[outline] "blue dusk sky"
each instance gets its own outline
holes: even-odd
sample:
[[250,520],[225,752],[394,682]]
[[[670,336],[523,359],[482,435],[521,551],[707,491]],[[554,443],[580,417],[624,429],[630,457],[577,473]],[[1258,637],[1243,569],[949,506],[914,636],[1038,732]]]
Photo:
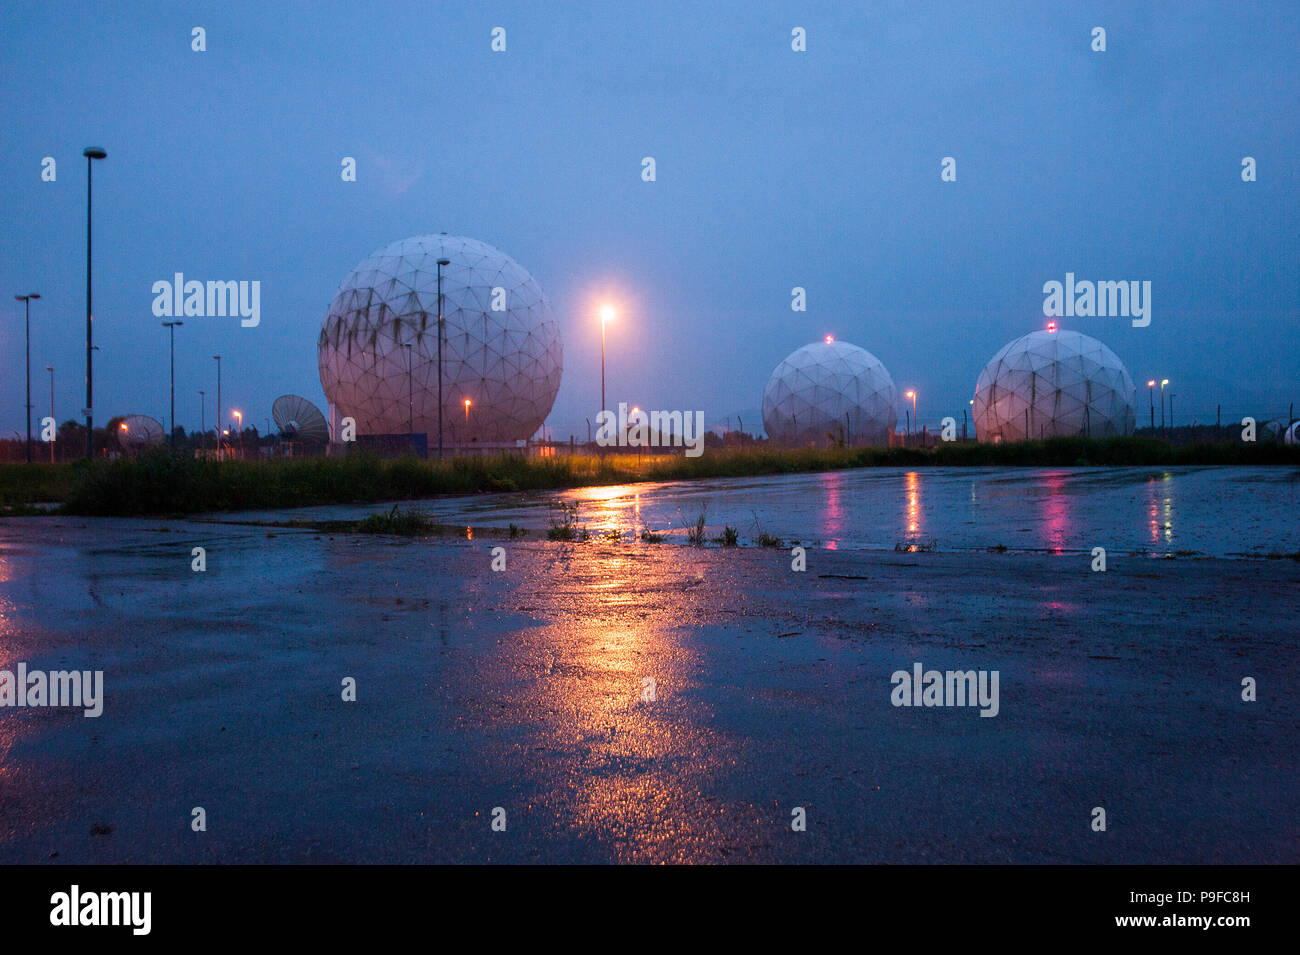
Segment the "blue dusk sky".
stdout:
[[[1064,318],[1061,324],[1101,339],[1128,365],[1144,408],[1146,378],[1170,377],[1181,419],[1283,414],[1299,394],[1297,165],[1300,161],[1300,4],[1280,3],[654,3],[310,3],[3,3],[0,179],[0,430],[23,429],[23,311],[12,295],[36,290],[31,338],[35,416],[49,413],[48,365],[55,366],[56,418],[74,417],[84,403],[86,145],[108,150],[94,171],[96,414],[167,414],[167,336],[151,310],[153,282],[173,277],[261,281],[261,325],[244,329],[237,318],[192,318],[176,333],[177,423],[198,427],[200,388],[216,392],[214,353],[222,353],[224,402],[262,429],[276,395],[296,391],[323,405],[315,343],[327,306],[345,275],[372,251],[402,237],[441,231],[475,237],[501,249],[529,270],[549,296],[564,337],[564,378],[549,423],[553,437],[582,436],[599,403],[599,303],[614,300],[621,314],[609,333],[609,403],[704,411],[710,425],[738,415],[755,431],[765,379],[787,353],[828,333],[866,348],[882,360],[901,389],[916,388],[921,421],[961,415],[982,367],[1005,342],[1042,326],[1045,281],[1149,280],[1153,292],[1149,327],[1115,317]],[[341,181],[342,157],[357,158],[357,182]],[[956,182],[941,181],[942,158],[956,159]],[[793,287],[806,288],[807,311],[791,310]],[[807,52],[791,50],[792,28],[805,28]],[[206,52],[191,51],[193,27],[206,30]],[[506,29],[506,52],[491,50],[493,27]],[[657,161],[656,182],[641,180],[644,156]],[[1095,26],[1106,28],[1106,52],[1091,49]],[[1257,181],[1242,181],[1245,156],[1256,160]],[[56,159],[55,181],[42,181],[43,158]]]

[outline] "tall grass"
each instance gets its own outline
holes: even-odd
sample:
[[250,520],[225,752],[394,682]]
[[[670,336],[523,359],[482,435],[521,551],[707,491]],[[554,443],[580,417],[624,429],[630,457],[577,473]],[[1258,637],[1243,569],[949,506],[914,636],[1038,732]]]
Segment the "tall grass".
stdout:
[[65,501],[75,482],[74,465],[66,463],[37,462],[31,464],[23,463],[0,463],[0,507],[15,505]]
[[942,444],[935,448],[736,449],[707,453],[700,457],[637,455],[526,457],[514,454],[453,458],[433,463],[410,457],[386,460],[356,453],[340,458],[300,458],[254,461],[219,461],[160,453],[141,457],[68,464],[0,464],[0,506],[61,500],[67,513],[90,515],[140,515],[270,509],[325,504],[417,499],[447,494],[555,489],[591,485],[819,471],[861,467],[996,466],[1135,466],[1300,464],[1300,448],[1272,443],[1175,445],[1143,438],[1059,438],[1011,444]]

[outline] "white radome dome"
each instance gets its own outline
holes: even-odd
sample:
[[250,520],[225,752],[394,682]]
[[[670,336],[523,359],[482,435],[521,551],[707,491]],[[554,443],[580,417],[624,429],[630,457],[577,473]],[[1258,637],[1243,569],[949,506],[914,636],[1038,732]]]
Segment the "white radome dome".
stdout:
[[1077,436],[1106,437],[1132,435],[1135,428],[1136,391],[1132,379],[1120,359],[1100,341],[1070,330],[1039,330],[1008,343],[990,361],[979,376],[974,396],[973,417],[979,441],[1015,441],[1044,437]]
[[447,446],[506,443],[527,439],[541,426],[553,406],[562,375],[562,345],[559,329],[544,293],[530,274],[506,254],[476,239],[442,234],[407,238],[380,249],[361,262],[342,283],[329,308],[318,339],[318,362],[322,387],[337,419],[354,417],[359,435],[407,434],[409,415],[415,433],[425,433],[431,447],[438,436],[438,259],[450,260],[442,269],[444,331],[442,373],[444,442]]
[[887,445],[898,421],[897,394],[894,382],[880,360],[866,350],[846,342],[832,341],[811,343],[793,352],[774,369],[765,387],[762,404],[763,425],[770,440],[788,446],[824,445],[845,441],[852,446]]

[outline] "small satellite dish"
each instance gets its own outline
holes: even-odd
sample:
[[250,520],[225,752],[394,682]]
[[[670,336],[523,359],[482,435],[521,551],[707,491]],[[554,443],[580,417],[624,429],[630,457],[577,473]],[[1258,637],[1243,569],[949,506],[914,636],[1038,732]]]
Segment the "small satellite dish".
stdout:
[[120,446],[127,451],[137,451],[148,447],[161,445],[165,439],[165,429],[161,422],[149,416],[132,414],[122,418],[117,427],[117,438]]
[[329,440],[329,430],[325,417],[317,407],[308,400],[300,396],[289,394],[278,397],[273,404],[272,415],[283,436],[289,440],[302,442],[309,445],[326,445]]

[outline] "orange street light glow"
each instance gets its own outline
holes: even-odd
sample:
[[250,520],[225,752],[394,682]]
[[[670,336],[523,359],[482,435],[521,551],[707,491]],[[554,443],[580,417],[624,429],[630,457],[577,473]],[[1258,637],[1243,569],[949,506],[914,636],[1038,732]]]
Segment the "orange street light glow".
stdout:
[[602,322],[607,322],[613,320],[616,314],[615,309],[610,305],[605,305],[600,310],[600,315]]
[[1153,388],[1156,384],[1155,380],[1153,379],[1152,379],[1148,381],[1148,386],[1149,388]]

